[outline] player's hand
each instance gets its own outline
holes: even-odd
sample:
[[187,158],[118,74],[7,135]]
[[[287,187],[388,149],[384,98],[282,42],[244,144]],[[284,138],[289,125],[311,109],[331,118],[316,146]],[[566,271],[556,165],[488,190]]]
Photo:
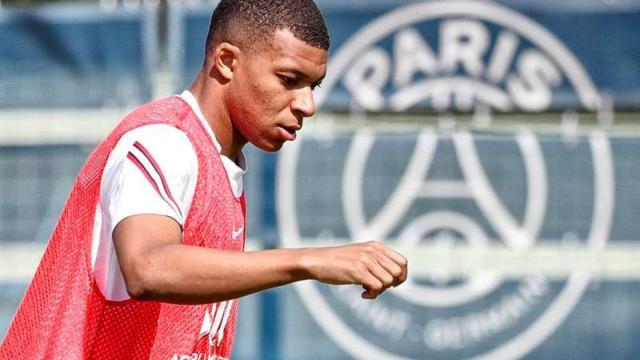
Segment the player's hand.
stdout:
[[304,261],[304,267],[308,273],[310,278],[326,283],[339,285],[346,284],[355,284],[362,285],[364,290],[361,296],[366,299],[374,299],[390,287],[398,286],[407,279],[407,259],[402,255],[379,242],[370,241],[370,242],[352,244],[335,247],[309,249],[310,255]]

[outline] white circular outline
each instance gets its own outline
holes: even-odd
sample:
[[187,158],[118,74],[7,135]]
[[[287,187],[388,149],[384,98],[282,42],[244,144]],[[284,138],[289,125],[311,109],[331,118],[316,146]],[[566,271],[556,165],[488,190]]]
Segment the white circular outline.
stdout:
[[[573,54],[552,34],[538,24],[514,11],[495,4],[466,1],[449,1],[409,5],[384,15],[365,26],[346,42],[332,60],[328,70],[329,75],[325,80],[325,86],[316,92],[317,104],[322,104],[329,91],[338,80],[344,69],[356,55],[370,44],[375,42],[402,26],[444,15],[472,15],[515,30],[538,47],[547,51],[568,77],[585,108],[593,110],[598,108],[601,100],[592,82]],[[523,332],[502,345],[472,359],[509,359],[521,357],[536,347],[562,323],[581,297],[589,283],[589,273],[577,272],[572,274],[561,292],[543,314]],[[356,358],[387,360],[417,360],[392,354],[363,339],[348,326],[334,313],[313,282],[306,281],[294,284],[294,288],[314,319],[341,348]],[[614,177],[610,144],[604,132],[594,131],[589,138],[594,166],[594,208],[592,216],[592,225],[587,242],[591,248],[601,249],[605,247],[611,224],[614,202]],[[285,148],[278,160],[276,190],[279,229],[284,245],[300,241],[296,216],[296,206],[291,192],[295,187],[296,173],[300,147],[303,137]]]

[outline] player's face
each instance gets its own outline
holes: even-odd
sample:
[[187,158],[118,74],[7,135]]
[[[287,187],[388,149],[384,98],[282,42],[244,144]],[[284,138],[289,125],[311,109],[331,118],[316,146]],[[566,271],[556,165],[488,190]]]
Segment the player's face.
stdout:
[[327,64],[327,51],[316,48],[298,39],[289,31],[283,30],[275,33],[272,43],[251,51],[238,59],[238,67],[234,73],[232,97],[227,102],[234,128],[245,140],[266,151],[278,151],[286,141],[290,141],[296,139],[296,132],[302,128],[303,118],[312,116],[317,111],[312,91],[325,76]]

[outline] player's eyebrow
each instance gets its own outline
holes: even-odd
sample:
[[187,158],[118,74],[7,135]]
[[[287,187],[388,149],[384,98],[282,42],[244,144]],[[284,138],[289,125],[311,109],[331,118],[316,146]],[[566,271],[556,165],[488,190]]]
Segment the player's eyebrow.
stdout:
[[304,73],[298,70],[292,69],[284,69],[280,71],[285,74],[289,74],[294,76],[295,78],[303,80],[312,82],[312,84],[316,85],[320,85],[324,79],[324,76],[318,80],[312,81],[311,77]]

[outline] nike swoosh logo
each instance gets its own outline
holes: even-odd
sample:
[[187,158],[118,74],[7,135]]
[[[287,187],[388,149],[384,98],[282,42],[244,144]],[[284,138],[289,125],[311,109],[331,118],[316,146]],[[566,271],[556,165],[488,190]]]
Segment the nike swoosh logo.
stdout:
[[234,229],[232,232],[232,237],[234,240],[243,232],[244,228],[245,227],[240,227],[240,228],[236,230]]

